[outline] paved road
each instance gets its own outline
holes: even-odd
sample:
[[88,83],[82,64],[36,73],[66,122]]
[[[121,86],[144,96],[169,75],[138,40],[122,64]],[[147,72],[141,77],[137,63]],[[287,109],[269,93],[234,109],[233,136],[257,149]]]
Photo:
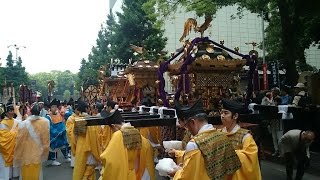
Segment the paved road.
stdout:
[[[72,169],[69,164],[70,163],[64,163],[60,166],[46,166],[46,164],[43,165],[44,180],[57,180],[55,179],[64,180],[71,180],[72,178]],[[286,179],[285,170],[284,166],[274,163],[267,161],[262,161],[262,168],[261,166],[263,180],[284,180]],[[320,178],[319,176],[317,176],[306,173],[304,177],[304,180],[319,180]],[[159,180],[165,178],[156,178]]]

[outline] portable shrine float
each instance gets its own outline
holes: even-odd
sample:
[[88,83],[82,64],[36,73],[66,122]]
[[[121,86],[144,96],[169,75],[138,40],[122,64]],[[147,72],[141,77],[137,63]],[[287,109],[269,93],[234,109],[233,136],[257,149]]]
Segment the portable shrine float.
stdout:
[[160,66],[156,63],[148,60],[140,60],[136,62],[135,62],[131,65],[128,66],[124,72],[124,73],[127,78],[129,83],[129,87],[133,93],[130,93],[127,102],[130,103],[134,102],[135,105],[144,103],[149,105],[150,106],[155,104],[158,96],[157,93],[157,83],[156,83],[158,78],[157,75],[157,71],[159,67]]
[[[190,41],[188,40],[184,41],[183,47],[171,58],[161,64],[158,71],[159,85],[159,94],[165,105],[169,105],[164,88],[165,80],[163,75],[166,71],[170,73],[171,80],[176,91],[175,94],[175,100],[183,99],[187,103],[193,102],[195,99],[202,98],[206,110],[210,110],[210,103],[217,99],[228,96],[232,91],[238,91],[240,80],[239,74],[242,70],[244,65],[249,65],[250,68],[249,73],[248,94],[252,94],[252,84],[253,74],[255,70],[257,57],[255,53],[252,52],[247,55],[239,53],[239,48],[231,49],[225,46],[223,41],[218,43],[206,37],[198,37]],[[184,32],[188,32],[192,26],[185,26],[185,30]],[[208,24],[211,21],[207,20],[201,27]],[[187,34],[185,33],[180,39],[182,41]],[[203,34],[204,29],[202,29],[201,34]],[[236,58],[232,56],[237,56]]]
[[[169,102],[165,90],[165,84],[164,73],[169,72],[171,81],[174,87],[175,91],[174,97],[176,101],[183,101],[183,104],[193,104],[197,99],[202,98],[203,102],[203,107],[209,112],[212,110],[214,105],[218,104],[219,100],[226,97],[231,93],[239,90],[240,80],[239,74],[243,69],[244,64],[249,66],[248,79],[247,96],[250,97],[253,89],[253,76],[256,69],[257,53],[251,52],[247,55],[239,53],[239,48],[231,49],[225,46],[223,41],[217,42],[203,36],[204,31],[208,28],[212,19],[208,16],[204,23],[198,28],[195,19],[188,19],[184,27],[184,32],[180,40],[184,45],[168,60],[161,63],[158,71],[159,85],[159,96],[162,100],[165,106],[169,107]],[[201,37],[194,38],[193,40],[184,40],[192,29],[201,33]],[[175,137],[171,134],[176,130],[161,129],[168,135],[163,135],[164,140],[165,139],[169,138],[164,136]]]

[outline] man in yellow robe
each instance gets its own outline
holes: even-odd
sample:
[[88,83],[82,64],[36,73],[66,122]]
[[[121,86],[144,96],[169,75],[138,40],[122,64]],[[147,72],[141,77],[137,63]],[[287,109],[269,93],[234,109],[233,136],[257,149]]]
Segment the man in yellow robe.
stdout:
[[110,141],[107,147],[104,152],[100,156],[102,160],[103,168],[101,172],[102,177],[100,178],[103,180],[114,180],[118,179],[125,180],[155,180],[155,172],[153,158],[153,151],[149,141],[142,136],[139,131],[129,124],[125,124],[123,119],[119,111],[115,110],[110,112],[112,113],[108,116],[111,126],[111,127],[114,132]]
[[81,109],[80,107],[79,109],[78,103],[77,101],[73,102],[73,99],[71,103],[69,100],[69,102],[71,105],[74,112],[69,116],[66,122],[66,129],[68,142],[71,150],[71,162],[70,166],[73,167],[74,167],[74,163],[75,159],[74,159],[76,151],[76,137],[74,133],[74,125],[76,118],[87,116],[80,111]]
[[2,113],[2,116],[5,118],[1,120],[0,125],[0,179],[10,179],[9,174],[10,168],[13,164],[13,159],[14,151],[16,140],[17,133],[18,121],[13,118],[15,114],[15,109],[12,103],[13,102],[6,103],[6,107],[4,107],[5,112]]
[[202,107],[202,103],[199,99],[192,107],[181,107],[178,103],[176,106],[177,113],[181,123],[180,125],[188,130],[193,136],[191,140],[187,143],[183,159],[183,163],[181,168],[175,172],[169,172],[169,175],[173,176],[173,180],[195,180],[202,179],[200,180],[217,179],[228,179],[240,168],[241,164],[231,144],[224,133],[217,131],[210,123],[208,125],[207,116]]
[[[90,180],[96,180],[95,173],[95,168],[100,160],[100,154],[101,154],[99,145],[98,136],[98,126],[92,126],[88,127],[82,126],[77,125],[77,119],[74,120],[69,118],[67,124],[67,131],[69,142],[71,145],[72,154],[74,155],[75,159],[75,163],[73,171],[73,180],[83,180],[81,179]],[[79,100],[75,109],[81,112],[82,116],[86,110],[87,104]],[[78,131],[77,129],[82,129],[82,131]]]
[[[112,135],[112,131],[110,127],[111,126],[102,125],[97,129],[99,129],[99,133],[98,131],[99,136],[99,140],[101,151],[102,152],[104,151],[108,144],[110,140]],[[94,116],[101,117],[101,113],[104,109],[104,105],[101,103],[100,102],[96,102],[96,104],[97,114]]]
[[223,105],[223,109],[221,111],[221,120],[224,126],[222,131],[227,133],[228,138],[232,144],[241,162],[241,167],[232,177],[233,180],[261,180],[261,174],[258,157],[258,148],[252,136],[249,132],[249,130],[243,129],[238,125],[238,115],[245,112],[246,110],[243,105],[231,100],[223,99],[222,101]]
[[26,120],[19,123],[19,127],[18,132],[14,154],[14,165],[20,167],[20,175],[23,180],[42,180],[42,172],[41,168],[42,166],[42,162],[46,161],[49,153],[50,139],[50,123],[48,119],[39,116],[41,109],[40,105],[36,102],[31,109],[31,115]]

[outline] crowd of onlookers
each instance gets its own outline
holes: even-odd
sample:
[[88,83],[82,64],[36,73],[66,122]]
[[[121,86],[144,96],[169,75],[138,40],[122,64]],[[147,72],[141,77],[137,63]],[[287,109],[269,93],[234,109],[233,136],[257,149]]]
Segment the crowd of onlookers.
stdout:
[[293,87],[285,86],[284,85],[281,89],[277,87],[272,88],[271,90],[261,91],[257,91],[253,93],[253,97],[252,102],[253,103],[264,105],[286,105],[301,106],[303,107],[311,103],[311,98],[306,91],[306,87],[303,83],[299,83]]

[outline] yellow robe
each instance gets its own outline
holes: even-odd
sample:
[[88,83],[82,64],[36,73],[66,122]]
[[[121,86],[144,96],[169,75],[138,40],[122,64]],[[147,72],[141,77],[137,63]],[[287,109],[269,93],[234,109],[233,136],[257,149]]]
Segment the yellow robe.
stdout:
[[184,158],[183,165],[182,169],[177,171],[173,179],[176,180],[210,180],[205,166],[205,162],[200,150],[198,149],[190,151],[189,151],[185,153]]
[[108,146],[109,142],[111,139],[112,135],[112,131],[110,127],[110,126],[105,125],[107,126],[102,126],[98,127],[98,132],[99,130],[98,135],[100,145],[99,143],[99,145],[101,149],[101,152],[103,152],[106,148]]
[[[5,166],[7,166],[8,167],[13,165],[13,161],[14,151],[16,141],[17,131],[17,124],[14,119],[10,119],[4,118],[0,123],[2,128],[0,128],[0,154],[2,155],[5,162]],[[12,126],[16,125],[15,126],[15,127]]]
[[235,150],[241,162],[241,168],[233,175],[232,179],[235,180],[261,180],[261,174],[258,157],[258,149],[256,144],[252,136],[251,135],[247,137],[243,143],[243,148],[241,149]]
[[[151,180],[155,180],[155,172],[153,158],[153,151],[151,146],[147,139],[142,137],[142,146],[141,150],[127,150],[123,143],[123,136],[121,131],[118,131],[113,134],[108,146],[105,150],[101,155],[103,165],[102,174],[102,180],[140,180],[146,168],[150,176]],[[135,172],[135,159],[139,157],[139,168],[137,172]]]
[[[183,155],[184,151],[176,151],[175,155],[177,159],[176,160],[178,165],[183,162],[183,166],[182,169],[177,171],[173,178],[175,180],[210,180],[210,177],[209,177],[206,169],[205,162],[200,150],[198,148],[197,150],[193,150],[188,152]],[[225,175],[227,176],[223,179],[225,180],[229,180],[233,179],[231,175]],[[245,180],[247,179],[242,179]]]
[[147,139],[149,139],[152,143],[156,144],[160,144],[161,143],[160,136],[161,136],[160,133],[160,127],[142,127],[144,128],[139,128],[140,134]]
[[40,176],[41,170],[41,165],[40,163],[38,164],[34,164],[26,165],[22,166],[20,171],[21,173],[22,179],[25,180],[38,180]]
[[75,156],[76,150],[76,138],[73,132],[74,128],[75,118],[80,117],[74,113],[67,119],[66,124],[66,129],[67,137],[69,145],[71,148],[71,152],[73,156]]
[[[236,153],[239,158],[241,162],[241,168],[235,172],[236,173],[232,176],[232,180],[261,180],[261,174],[259,162],[258,157],[258,148],[252,136],[250,134],[245,137],[245,139],[242,144],[242,148],[241,149],[237,149],[235,148]],[[229,137],[236,133],[237,132],[233,133],[228,133],[227,136]]]
[[184,151],[180,150],[175,150],[175,152],[176,164],[178,165],[183,163],[183,159],[185,151],[183,150]]
[[[86,128],[86,134],[82,135],[75,137],[77,136],[72,135],[75,139],[75,143],[76,143],[74,148],[76,148],[72,150],[75,151],[73,155],[75,156],[75,163],[73,171],[73,180],[89,179],[92,180],[96,179],[95,175],[95,171],[94,169],[97,164],[90,164],[92,165],[87,164],[89,154],[91,154],[97,163],[100,159],[100,153],[101,155],[98,139],[98,127],[96,126],[91,126]],[[69,132],[73,132],[73,128],[68,128],[68,135],[70,133]],[[73,145],[70,147],[74,146],[74,143]]]
[[[186,147],[185,153],[183,157],[183,163],[182,168],[177,171],[176,172],[173,178],[175,180],[210,180],[210,171],[208,174],[207,168],[214,168],[210,170],[216,171],[214,175],[217,179],[218,176],[223,176],[222,179],[229,180],[233,174],[240,166],[240,162],[237,157],[233,150],[232,144],[228,140],[224,134],[220,132],[216,132],[216,129],[213,128],[212,125],[207,124],[200,129],[198,133],[194,138],[190,140]],[[220,161],[215,160],[213,163],[208,165],[206,161],[204,156],[209,153],[216,159],[222,160]],[[180,161],[182,151],[176,151],[175,156],[178,157],[178,161]],[[210,147],[203,146],[202,142],[210,145]],[[206,150],[210,150],[207,152],[203,152],[199,149]],[[238,159],[238,162],[234,161]],[[212,147],[214,145],[217,147]]]
[[[42,117],[36,116],[29,116],[26,120],[19,125],[19,127],[14,155],[14,165],[21,167],[21,175],[23,180],[30,180],[39,179],[41,170],[41,163],[47,160],[49,152],[50,140],[50,122],[46,119]],[[28,124],[31,125],[32,129],[28,130]]]

